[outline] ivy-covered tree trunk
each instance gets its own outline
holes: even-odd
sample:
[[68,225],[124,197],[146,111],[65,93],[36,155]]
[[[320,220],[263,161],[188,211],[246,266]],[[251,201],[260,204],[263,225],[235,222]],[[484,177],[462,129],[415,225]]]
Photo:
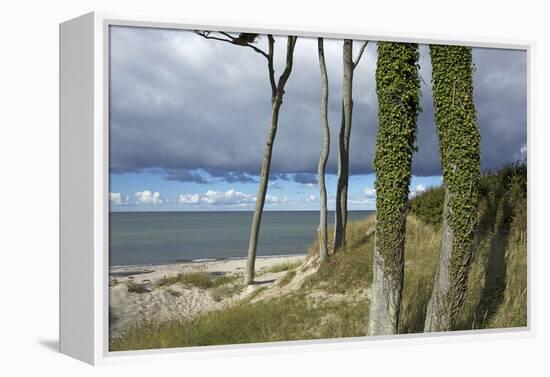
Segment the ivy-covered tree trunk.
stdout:
[[352,120],[352,94],[353,72],[354,67],[353,60],[353,41],[346,39],[343,45],[343,82],[342,121],[339,136],[338,176],[337,188],[336,192],[334,238],[334,251],[344,245],[345,241],[347,221],[347,203],[349,172],[349,149]]
[[404,276],[404,252],[406,221],[409,205],[408,200],[412,158],[415,148],[416,122],[419,111],[420,85],[418,66],[419,53],[417,44],[388,42],[378,42],[378,58],[376,74],[376,88],[378,100],[378,127],[375,158],[376,188],[376,214],[377,218],[375,240],[373,278],[368,326],[368,335],[385,335],[398,333],[399,328],[399,318]]
[[431,297],[427,308],[425,326],[426,332],[451,330],[465,297],[475,229],[477,220],[478,190],[480,175],[480,136],[477,124],[473,96],[473,70],[471,50],[469,47],[432,45],[430,51],[432,66],[432,76],[435,117],[439,139],[445,189],[441,249]]
[[318,231],[319,248],[320,262],[325,261],[328,255],[327,218],[327,194],[325,182],[325,172],[327,161],[329,156],[330,140],[330,133],[328,119],[328,97],[329,93],[328,78],[324,53],[324,45],[323,38],[318,38],[318,50],[321,78],[321,87],[322,91],[321,100],[321,121],[323,129],[323,140],[321,153],[318,166],[318,175],[320,195],[320,221]]

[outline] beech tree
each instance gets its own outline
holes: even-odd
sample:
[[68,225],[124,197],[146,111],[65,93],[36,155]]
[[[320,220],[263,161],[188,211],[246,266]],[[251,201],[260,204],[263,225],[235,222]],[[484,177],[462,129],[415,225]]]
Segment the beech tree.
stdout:
[[409,207],[409,190],[412,158],[415,148],[416,122],[420,109],[420,82],[418,70],[418,45],[410,43],[379,42],[376,75],[376,89],[378,100],[378,126],[374,166],[376,175],[376,221],[373,278],[368,326],[368,335],[384,335],[397,333],[399,329],[399,318],[404,276],[404,250],[406,226],[406,219]]
[[329,156],[330,142],[330,132],[328,118],[328,97],[329,93],[328,78],[324,53],[324,45],[323,38],[318,38],[318,50],[321,79],[321,109],[320,113],[321,117],[321,122],[323,129],[323,137],[322,148],[318,166],[318,176],[320,195],[320,222],[318,230],[319,252],[321,262],[325,261],[328,255],[327,219],[327,195],[325,181],[325,172],[327,161]]
[[353,40],[345,39],[343,46],[343,80],[342,121],[339,136],[338,175],[337,189],[336,192],[334,242],[334,251],[345,245],[347,221],[348,212],[347,205],[349,174],[349,148],[352,123],[353,100],[352,95],[353,73],[362,56],[369,41],[365,41],[361,47],[357,58],[353,62]]
[[265,143],[260,175],[258,191],[256,198],[256,203],[251,226],[249,241],[247,262],[246,269],[246,284],[253,284],[255,275],[255,264],[259,233],[269,178],[273,146],[277,130],[279,114],[285,91],[285,86],[290,76],[292,70],[294,50],[297,38],[296,36],[287,36],[286,60],[284,70],[277,80],[275,75],[274,62],[274,49],[275,39],[273,35],[268,34],[268,52],[264,51],[254,44],[260,36],[257,34],[245,33],[241,33],[236,36],[225,32],[199,31],[194,32],[204,38],[225,42],[240,46],[248,47],[265,58],[267,62],[268,73],[271,89],[271,114],[270,121]]
[[475,229],[477,221],[478,191],[480,176],[480,135],[476,120],[475,107],[473,97],[473,70],[471,48],[456,46],[430,45],[430,52],[432,67],[432,78],[435,118],[439,140],[445,191],[442,227],[442,239],[439,258],[431,297],[427,308],[425,326],[425,332],[451,330],[465,297]]

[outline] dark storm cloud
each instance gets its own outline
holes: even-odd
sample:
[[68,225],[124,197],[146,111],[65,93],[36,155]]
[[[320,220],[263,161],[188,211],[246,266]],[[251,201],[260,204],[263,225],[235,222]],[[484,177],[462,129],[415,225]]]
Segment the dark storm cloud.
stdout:
[[166,169],[166,173],[165,178],[167,180],[185,182],[190,182],[202,184],[208,184],[212,182],[209,178],[202,175],[195,171],[190,170],[178,169]]
[[293,176],[293,180],[298,183],[305,184],[317,184],[318,179],[316,175],[315,174],[307,173],[298,173],[300,174],[296,174]]
[[[270,112],[270,90],[265,59],[250,49],[203,39],[189,32],[139,28],[114,28],[112,32],[111,67],[111,171],[115,173],[159,169],[163,171],[167,179],[203,183],[215,178],[231,182],[255,182],[260,169]],[[485,170],[515,160],[526,143],[526,54],[522,52],[490,49],[474,49],[475,77],[475,97],[482,140],[482,165]],[[273,177],[311,182],[317,169],[322,135],[319,116],[320,90],[316,40],[300,38],[297,43],[293,71],[287,86],[273,152],[272,168]],[[377,122],[374,77],[376,61],[376,44],[371,42],[354,75],[354,106],[350,164],[351,174],[372,173]],[[421,45],[422,105],[423,111],[418,120],[418,152],[414,155],[413,170],[414,175],[440,175],[439,149],[433,119],[433,107],[431,95],[429,49]],[[325,46],[330,82],[329,112],[331,133],[331,155],[327,166],[329,174],[337,171],[336,153],[338,129],[340,125],[342,60],[340,41],[326,41]],[[284,37],[276,42],[277,74],[284,65]],[[265,37],[257,45],[265,47]]]

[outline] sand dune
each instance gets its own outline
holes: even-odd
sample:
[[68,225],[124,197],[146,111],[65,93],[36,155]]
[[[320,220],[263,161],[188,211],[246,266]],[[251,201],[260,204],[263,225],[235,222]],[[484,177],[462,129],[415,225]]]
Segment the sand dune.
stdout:
[[[259,288],[272,286],[277,279],[285,275],[286,271],[276,272],[267,272],[271,267],[285,263],[295,263],[303,261],[305,256],[258,257],[256,261],[257,276],[255,285],[239,291],[235,294],[221,299],[213,297],[211,290],[178,283],[165,286],[159,286],[159,281],[164,278],[174,277],[181,273],[204,272],[215,278],[220,276],[243,275],[246,263],[246,259],[221,260],[183,263],[154,266],[113,267],[110,271],[110,335],[114,336],[132,326],[148,320],[159,321],[190,318],[200,313],[225,307],[241,300]],[[233,284],[243,284],[240,279]]]

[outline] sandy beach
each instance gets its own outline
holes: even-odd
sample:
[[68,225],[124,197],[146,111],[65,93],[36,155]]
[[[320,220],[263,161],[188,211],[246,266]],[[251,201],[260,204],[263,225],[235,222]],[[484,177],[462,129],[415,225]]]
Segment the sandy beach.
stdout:
[[[242,277],[247,259],[212,260],[163,265],[143,266],[111,267],[110,272],[110,333],[112,337],[127,329],[144,321],[161,321],[173,319],[186,319],[201,313],[222,308],[235,303],[245,298],[257,289],[264,287],[271,287],[286,274],[285,270],[275,272],[277,266],[288,264],[294,265],[299,264],[305,260],[305,255],[294,255],[290,256],[262,257],[256,258],[257,283],[249,287],[244,287]],[[219,294],[215,289],[203,288],[179,282],[173,283],[166,283],[180,275],[193,273],[205,273],[213,280],[222,277],[229,281],[224,287],[224,295]]]

